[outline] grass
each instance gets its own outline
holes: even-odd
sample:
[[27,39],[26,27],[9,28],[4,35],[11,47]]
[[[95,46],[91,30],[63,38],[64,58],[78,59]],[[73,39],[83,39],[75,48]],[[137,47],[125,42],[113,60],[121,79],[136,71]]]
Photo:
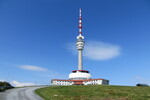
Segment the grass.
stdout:
[[109,86],[101,85],[92,85],[88,86],[54,86],[38,89],[35,92],[41,96],[44,100],[150,100],[150,87],[138,87],[120,86],[113,86],[107,85]]

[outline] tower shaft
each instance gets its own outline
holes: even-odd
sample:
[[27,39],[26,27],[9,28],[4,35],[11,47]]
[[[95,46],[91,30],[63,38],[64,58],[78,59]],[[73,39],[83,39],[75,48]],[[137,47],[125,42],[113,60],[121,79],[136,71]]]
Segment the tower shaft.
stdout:
[[83,69],[82,58],[82,50],[78,50],[78,70],[82,70]]
[[78,70],[82,70],[83,69],[83,65],[82,67],[83,64],[82,59],[82,51],[84,48],[84,43],[83,39],[84,37],[80,35],[76,38],[78,39],[76,43],[76,45],[78,52]]

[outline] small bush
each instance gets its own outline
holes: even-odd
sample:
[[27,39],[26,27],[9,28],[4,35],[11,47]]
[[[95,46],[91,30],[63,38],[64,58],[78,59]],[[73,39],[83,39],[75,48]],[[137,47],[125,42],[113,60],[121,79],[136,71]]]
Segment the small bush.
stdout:
[[11,86],[11,84],[7,82],[0,82],[0,92],[3,92],[4,90],[13,88],[13,86]]

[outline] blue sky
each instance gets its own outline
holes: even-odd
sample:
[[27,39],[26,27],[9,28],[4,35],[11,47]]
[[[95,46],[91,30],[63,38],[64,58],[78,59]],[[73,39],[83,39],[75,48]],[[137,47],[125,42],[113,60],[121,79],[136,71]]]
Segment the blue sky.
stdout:
[[150,44],[150,0],[0,0],[0,70],[1,68],[0,76],[0,80],[6,80],[10,82],[15,81],[25,83],[50,84],[50,80],[54,78],[61,79],[67,79],[70,72],[77,69],[77,60],[76,49],[74,48],[76,40],[76,36],[78,35],[78,12],[79,8],[82,8],[83,26],[83,35],[85,38],[84,62],[84,69],[89,70],[93,77],[94,78],[102,78],[110,80],[110,85],[129,85],[133,86],[138,83],[143,83],[150,84],[150,72],[149,74],[150,66]]

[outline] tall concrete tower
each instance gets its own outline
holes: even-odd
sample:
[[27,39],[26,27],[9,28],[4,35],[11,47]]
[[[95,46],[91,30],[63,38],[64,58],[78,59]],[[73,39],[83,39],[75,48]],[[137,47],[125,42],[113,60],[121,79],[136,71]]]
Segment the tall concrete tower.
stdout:
[[85,70],[83,70],[83,63],[82,56],[82,52],[84,48],[84,45],[85,43],[83,39],[85,38],[82,36],[82,12],[80,7],[79,12],[79,20],[78,18],[79,22],[79,35],[77,36],[77,40],[76,45],[78,52],[78,70],[71,71],[73,72],[69,74],[69,79],[76,80],[78,79],[79,81],[79,79],[83,80],[87,79],[91,79],[91,73],[90,75],[89,71]]
[[85,42],[84,41],[84,37],[82,35],[82,17],[81,13],[82,15],[81,9],[79,9],[79,34],[77,37],[76,45],[78,52],[78,68],[77,70],[73,70],[69,75],[69,79],[52,79],[51,81],[52,85],[95,85],[100,84],[107,85],[109,84],[109,80],[99,78],[97,79],[92,79],[92,75],[88,72],[90,71],[84,70],[83,69],[82,53],[82,50],[83,52]]
[[83,69],[83,65],[82,62],[83,64],[82,57],[82,51],[84,48],[84,43],[85,43],[83,39],[85,38],[82,36],[82,18],[81,9],[80,7],[79,14],[79,36],[77,36],[77,40],[76,45],[78,52],[78,70],[82,70]]

